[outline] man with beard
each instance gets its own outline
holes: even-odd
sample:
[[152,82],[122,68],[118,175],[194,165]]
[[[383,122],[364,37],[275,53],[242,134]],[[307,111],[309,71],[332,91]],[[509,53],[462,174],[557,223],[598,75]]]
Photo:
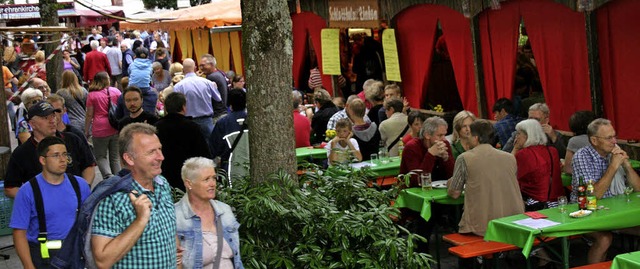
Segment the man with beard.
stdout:
[[119,123],[118,130],[122,130],[125,126],[131,123],[137,122],[146,123],[153,125],[157,122],[158,118],[153,114],[143,110],[142,105],[143,104],[142,91],[138,87],[130,86],[126,88],[123,94],[126,107],[129,112],[129,115],[120,120]]

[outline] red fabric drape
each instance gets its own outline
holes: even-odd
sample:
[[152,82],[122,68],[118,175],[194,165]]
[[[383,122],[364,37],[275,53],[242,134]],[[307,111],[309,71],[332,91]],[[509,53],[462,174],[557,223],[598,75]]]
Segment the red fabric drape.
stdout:
[[461,14],[445,6],[428,4],[413,5],[396,16],[396,37],[404,90],[404,94],[412,107],[421,107],[425,96],[432,59],[435,34],[438,20],[440,20],[443,30],[446,35],[448,49],[454,70],[457,84],[464,108],[477,114],[477,105],[474,80],[470,27],[469,21]]
[[[326,27],[326,21],[321,17],[310,12],[301,12],[303,13],[293,14],[292,16],[293,52],[293,72],[294,86],[298,89],[301,83],[308,83],[305,81],[300,81],[301,74],[306,71],[304,70],[304,64],[308,54],[308,38],[311,37],[311,45],[316,53],[316,57],[319,68],[322,73],[322,63],[321,40],[320,38],[322,29]],[[324,86],[330,94],[333,94],[331,75],[322,75],[322,82]]]
[[635,139],[640,138],[640,125],[636,124],[637,110],[632,108],[640,102],[640,81],[637,77],[637,68],[633,68],[640,60],[640,52],[638,48],[640,41],[640,18],[637,13],[640,8],[640,1],[632,0],[616,0],[603,6],[597,10],[599,52],[602,76],[603,101],[606,117],[612,121],[616,129],[618,136],[624,139]]
[[519,6],[517,2],[508,1],[503,3],[500,10],[487,10],[479,15],[480,40],[481,44],[481,52],[484,76],[485,92],[489,112],[497,99],[504,97],[511,98],[512,96],[515,75],[518,29],[520,21]]
[[520,10],[524,19],[545,95],[545,99],[551,110],[550,119],[553,127],[568,130],[568,120],[575,111],[582,110],[590,110],[591,106],[587,49],[586,45],[585,18],[583,13],[573,11],[564,5],[548,0],[544,1],[534,0],[520,0]]

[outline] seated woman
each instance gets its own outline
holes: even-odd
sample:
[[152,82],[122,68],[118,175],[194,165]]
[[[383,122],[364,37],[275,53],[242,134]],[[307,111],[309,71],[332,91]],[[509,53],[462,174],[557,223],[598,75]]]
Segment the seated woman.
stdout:
[[[176,215],[177,235],[180,241],[180,245],[184,250],[182,260],[183,268],[214,268],[215,263],[219,264],[218,268],[231,269],[244,269],[240,256],[239,247],[239,234],[238,229],[240,225],[237,221],[229,205],[216,200],[216,174],[213,160],[201,157],[194,157],[185,161],[181,171],[182,178],[187,191],[180,201],[175,204]],[[217,262],[216,257],[221,257]]]
[[596,119],[595,114],[591,111],[577,111],[570,117],[569,122],[569,126],[574,135],[573,137],[569,139],[567,146],[566,153],[564,158],[565,160],[563,168],[563,172],[571,175],[573,171],[572,166],[572,159],[574,154],[581,148],[590,144],[589,140],[587,136],[587,127],[592,121]]
[[410,127],[410,132],[407,133],[402,139],[402,140],[405,145],[414,138],[419,136],[419,132],[422,127],[422,123],[426,120],[427,116],[427,115],[418,111],[414,110],[408,113],[408,123]]
[[358,143],[355,138],[353,138],[352,126],[351,121],[347,118],[341,119],[336,123],[336,136],[330,142],[326,144],[325,148],[327,151],[329,165],[346,162],[356,158],[358,161],[362,161],[362,155],[359,148]]
[[469,139],[471,135],[470,130],[470,126],[476,118],[474,114],[468,111],[464,110],[456,114],[453,120],[453,126],[452,151],[455,160],[461,154],[466,151],[470,149]]
[[553,146],[547,146],[547,138],[540,123],[534,119],[529,119],[520,122],[516,126],[516,136],[513,153],[515,155],[517,163],[517,176],[525,206],[525,211],[533,211],[541,209],[545,207],[553,207],[557,206],[557,197],[564,195],[564,192],[561,177],[561,167],[558,152]]

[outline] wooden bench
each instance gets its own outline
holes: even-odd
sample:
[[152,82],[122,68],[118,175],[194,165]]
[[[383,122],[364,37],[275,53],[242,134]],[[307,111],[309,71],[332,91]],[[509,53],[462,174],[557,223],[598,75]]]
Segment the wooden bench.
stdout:
[[611,267],[612,263],[612,261],[607,261],[605,262],[598,263],[594,264],[586,265],[578,267],[574,267],[571,269],[608,269]]
[[443,235],[442,240],[451,244],[455,246],[459,246],[469,244],[476,243],[484,241],[483,237],[472,234],[464,234],[456,233],[452,234]]
[[[391,176],[386,176],[384,177],[379,177],[375,180],[375,184],[379,187],[385,188],[389,188],[395,185],[398,181],[397,177]],[[373,187],[374,183],[373,181],[369,181],[367,185],[369,186],[367,187]]]

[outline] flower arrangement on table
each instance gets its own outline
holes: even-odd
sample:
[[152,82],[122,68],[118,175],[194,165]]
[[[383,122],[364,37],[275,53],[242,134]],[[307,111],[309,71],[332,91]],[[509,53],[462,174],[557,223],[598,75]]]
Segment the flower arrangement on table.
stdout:
[[432,109],[437,112],[442,112],[444,111],[442,106],[439,104],[434,107]]
[[332,141],[330,140],[333,139],[337,135],[336,131],[332,129],[328,129],[327,131],[326,129],[325,135],[326,139],[324,140],[328,141]]

